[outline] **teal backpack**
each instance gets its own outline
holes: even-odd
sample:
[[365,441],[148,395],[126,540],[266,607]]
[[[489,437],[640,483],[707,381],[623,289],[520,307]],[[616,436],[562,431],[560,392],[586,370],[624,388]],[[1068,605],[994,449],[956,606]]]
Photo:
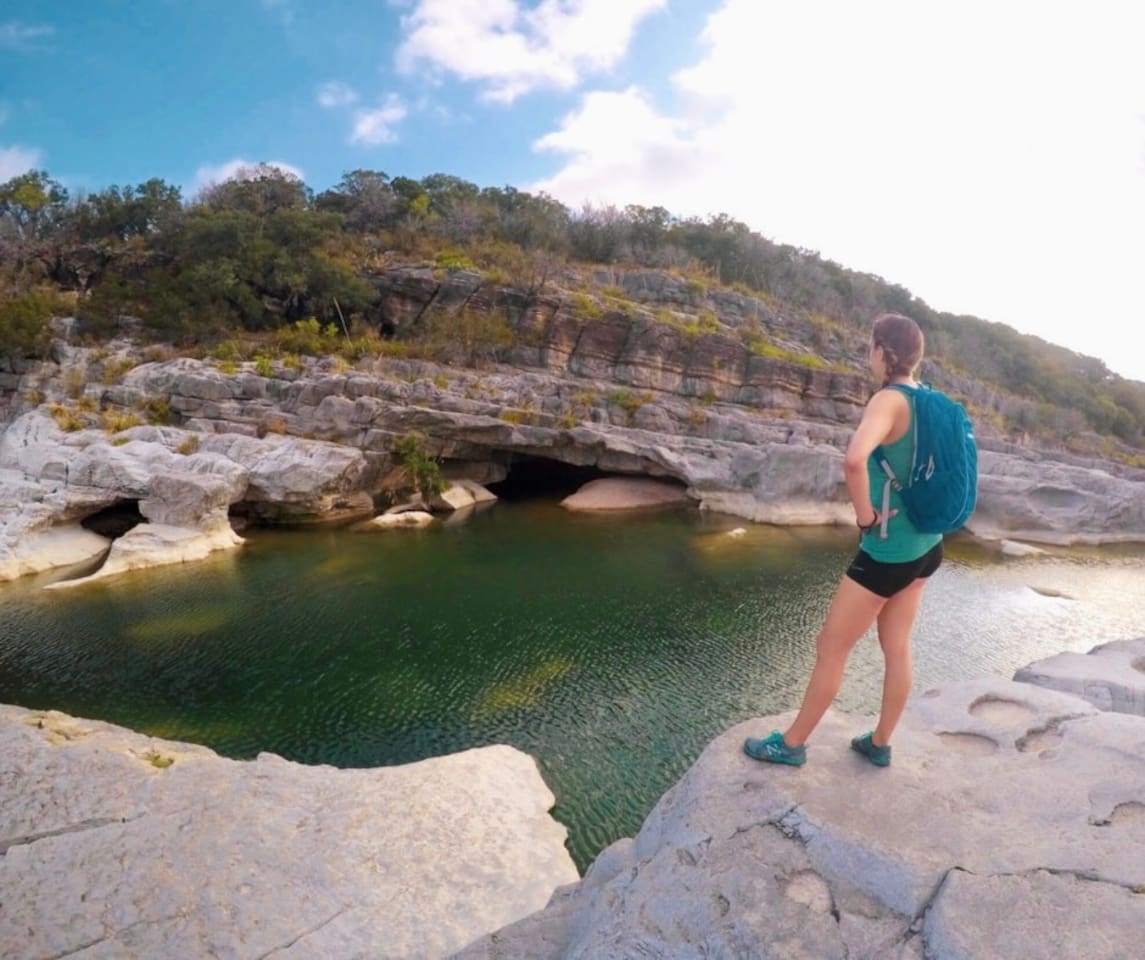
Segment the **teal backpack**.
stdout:
[[947,533],[961,528],[974,511],[977,494],[977,450],[972,424],[963,406],[928,384],[915,388],[893,384],[908,397],[912,407],[913,451],[910,473],[906,478],[897,478],[879,447],[874,454],[887,476],[882,499],[882,535],[885,539],[891,487],[899,492],[908,518],[918,531],[924,533]]

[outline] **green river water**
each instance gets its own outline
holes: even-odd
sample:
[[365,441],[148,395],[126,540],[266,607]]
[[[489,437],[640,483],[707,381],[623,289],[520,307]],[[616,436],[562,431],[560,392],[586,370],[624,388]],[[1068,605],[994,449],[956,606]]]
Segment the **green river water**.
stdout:
[[[499,503],[462,523],[386,533],[253,531],[243,549],[196,564],[153,570],[67,592],[41,590],[43,577],[0,586],[0,701],[101,719],[160,737],[197,742],[239,759],[267,750],[299,762],[354,767],[399,764],[491,743],[510,743],[535,757],[558,802],[553,814],[570,828],[569,847],[582,870],[605,845],[637,831],[645,815],[713,737],[741,720],[797,707],[813,658],[813,638],[856,543],[854,532],[827,528],[774,528],[691,511],[620,517],[571,515],[550,499]],[[1145,634],[1145,547],[1076,550],[1065,556],[1007,561],[957,537],[948,542],[946,562],[928,589],[915,633],[916,688],[987,674],[1009,677],[1018,666],[1052,653]],[[877,710],[882,662],[873,635],[859,643],[836,707],[866,715]],[[742,524],[747,534],[733,539],[727,531]]]

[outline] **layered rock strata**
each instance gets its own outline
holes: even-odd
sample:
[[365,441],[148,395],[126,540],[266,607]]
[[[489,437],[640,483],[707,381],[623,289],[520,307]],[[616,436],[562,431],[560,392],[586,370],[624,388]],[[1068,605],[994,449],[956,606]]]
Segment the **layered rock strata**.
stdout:
[[[115,502],[137,501],[149,522],[197,531],[203,538],[195,548],[155,536],[151,557],[186,557],[227,543],[221,513],[238,511],[258,523],[304,523],[369,517],[401,465],[397,450],[403,438],[419,433],[447,476],[496,483],[523,457],[675,482],[700,508],[783,525],[853,522],[842,476],[842,452],[871,388],[865,377],[842,366],[820,369],[752,353],[734,330],[750,320],[782,340],[807,334],[759,302],[722,292],[716,329],[701,333],[651,319],[637,302],[690,304],[700,293],[650,274],[626,277],[632,301],[591,318],[574,312],[563,297],[509,298],[504,289],[486,303],[479,276],[459,275],[440,283],[430,272],[397,271],[380,280],[394,327],[410,326],[431,309],[504,309],[516,332],[504,364],[477,368],[380,358],[349,367],[335,360],[282,363],[244,364],[234,373],[192,358],[140,363],[142,352],[124,341],[96,351],[55,342],[56,361],[3,372],[1,408],[16,416],[0,442],[0,502],[12,505],[0,522],[0,578],[89,561],[108,545],[81,535],[74,523]],[[1145,470],[1015,446],[987,433],[981,437],[979,506],[966,528],[981,537],[1058,544],[1145,541]],[[132,429],[112,435],[92,428],[65,434],[47,420],[39,401],[52,401],[95,429],[102,412],[160,409],[181,428]],[[110,571],[146,561],[147,548],[108,566]]]

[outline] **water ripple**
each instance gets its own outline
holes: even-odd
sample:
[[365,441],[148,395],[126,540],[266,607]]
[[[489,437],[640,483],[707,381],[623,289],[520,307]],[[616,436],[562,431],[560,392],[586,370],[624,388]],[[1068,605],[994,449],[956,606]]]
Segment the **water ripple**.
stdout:
[[[20,583],[0,588],[0,700],[109,720],[164,737],[204,743],[232,757],[250,757],[267,750],[301,762],[356,766],[397,764],[491,743],[510,743],[535,756],[558,801],[554,814],[570,827],[570,848],[582,869],[605,845],[636,832],[656,799],[688,768],[712,737],[743,719],[796,708],[813,661],[814,638],[855,542],[848,532],[755,527],[733,540],[728,520],[688,513],[602,522],[571,516],[549,504],[511,504],[487,511],[463,526],[408,537],[368,538],[339,532],[255,534],[236,560],[187,570],[155,570],[121,583],[50,599]],[[1008,676],[1020,665],[1063,649],[1083,650],[1103,641],[1145,634],[1145,575],[1139,551],[1004,563],[954,545],[924,599],[915,635],[916,688],[987,673]],[[878,707],[882,662],[873,632],[856,646],[837,706],[869,715]]]

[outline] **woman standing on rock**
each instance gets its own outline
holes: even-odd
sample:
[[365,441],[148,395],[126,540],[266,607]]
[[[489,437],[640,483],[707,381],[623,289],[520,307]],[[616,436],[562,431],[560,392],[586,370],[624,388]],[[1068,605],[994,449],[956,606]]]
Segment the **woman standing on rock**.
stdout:
[[913,376],[923,354],[923,334],[912,318],[886,313],[875,320],[869,347],[869,367],[883,385],[871,398],[845,453],[845,481],[861,532],[860,549],[837,588],[816,643],[816,662],[798,715],[786,731],[744,741],[744,751],[753,759],[799,766],[806,761],[805,743],[839,691],[848,654],[875,621],[885,661],[883,696],[877,728],[852,740],[851,747],[878,766],[888,766],[891,758],[890,740],[910,693],[912,667],[910,637],[925,585],[942,561],[942,534],[920,533],[904,512],[898,492],[893,489],[885,521],[873,505],[872,488],[881,488],[886,479],[873,454],[879,446],[898,477],[908,476],[912,457],[912,404],[906,393],[918,387]]

